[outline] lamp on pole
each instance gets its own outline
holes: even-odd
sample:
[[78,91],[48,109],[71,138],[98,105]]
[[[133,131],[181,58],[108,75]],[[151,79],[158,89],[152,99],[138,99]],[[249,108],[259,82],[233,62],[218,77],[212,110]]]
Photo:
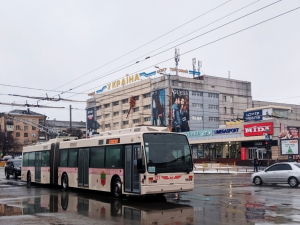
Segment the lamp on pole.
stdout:
[[269,136],[270,129],[268,128],[270,127],[266,127],[265,132],[266,132],[266,136],[268,136],[268,140],[266,140],[267,142],[267,155],[268,159],[267,163],[268,161],[268,167],[270,164],[270,157],[271,153],[270,155],[271,151],[271,141],[272,141]]

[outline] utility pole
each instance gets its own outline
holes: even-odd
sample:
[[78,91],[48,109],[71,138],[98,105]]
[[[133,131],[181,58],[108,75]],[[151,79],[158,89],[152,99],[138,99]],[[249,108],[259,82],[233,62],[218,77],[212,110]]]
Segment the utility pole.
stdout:
[[70,133],[72,133],[72,106],[71,105],[69,106],[70,112]]
[[170,72],[168,75],[168,82],[169,88],[168,86],[169,92],[169,114],[168,118],[169,116],[168,121],[169,130],[171,133],[172,129],[172,113],[171,109],[172,103],[172,94],[170,80]]

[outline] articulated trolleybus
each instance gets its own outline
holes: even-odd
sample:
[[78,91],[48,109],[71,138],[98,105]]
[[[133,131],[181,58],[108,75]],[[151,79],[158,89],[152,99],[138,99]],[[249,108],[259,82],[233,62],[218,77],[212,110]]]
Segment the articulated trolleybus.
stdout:
[[193,165],[190,147],[186,135],[178,133],[170,133],[166,127],[141,126],[133,128],[105,132],[98,136],[92,138],[76,140],[76,138],[68,137],[59,137],[43,143],[28,147],[24,147],[21,176],[23,181],[47,184],[61,185],[64,190],[69,187],[76,188],[80,188],[110,192],[117,198],[124,194],[129,195],[146,195],[153,194],[160,195],[166,193],[191,191],[194,187],[194,178]]

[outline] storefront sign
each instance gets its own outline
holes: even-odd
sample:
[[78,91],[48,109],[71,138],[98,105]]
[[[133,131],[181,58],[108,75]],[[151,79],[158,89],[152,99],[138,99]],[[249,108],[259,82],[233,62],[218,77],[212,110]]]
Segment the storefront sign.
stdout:
[[281,154],[284,155],[297,155],[299,154],[299,150],[298,139],[295,139],[291,140],[281,140]]
[[214,133],[214,135],[227,134],[233,134],[240,133],[239,129],[241,128],[229,128],[227,129],[217,129],[213,131]]
[[244,120],[253,121],[267,120],[272,118],[272,109],[262,109],[264,110],[259,110],[247,112],[244,112]]
[[269,130],[268,134],[271,135],[273,134],[273,122],[267,122],[269,123],[265,123],[249,124],[245,124],[244,127],[244,136],[258,136],[266,134],[266,129],[269,128]]
[[172,68],[170,68],[170,71],[177,71],[183,73],[188,73],[188,72],[187,68],[186,70],[182,69]]
[[211,129],[207,129],[209,130],[201,130],[186,132],[181,132],[185,134],[186,134],[188,138],[200,137],[207,136],[212,136],[212,132],[213,133]]
[[241,148],[241,160],[246,160],[246,148],[242,147],[244,148]]
[[[266,147],[266,141],[243,141],[245,142],[241,142],[241,146],[244,147],[259,147],[257,148],[262,147],[262,148]],[[276,140],[272,140],[271,145],[274,146],[278,146],[278,141]]]

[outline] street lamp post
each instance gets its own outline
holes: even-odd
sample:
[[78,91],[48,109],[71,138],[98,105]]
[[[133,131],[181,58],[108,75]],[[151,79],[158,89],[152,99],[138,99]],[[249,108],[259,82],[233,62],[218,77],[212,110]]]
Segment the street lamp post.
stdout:
[[[271,151],[271,146],[268,144],[271,143],[271,139],[269,139],[267,143],[268,143],[267,146],[267,153],[268,161],[267,162],[269,167],[270,165],[270,157],[271,153],[270,155]],[[267,127],[266,130],[265,129],[267,135],[269,136],[270,129]]]

